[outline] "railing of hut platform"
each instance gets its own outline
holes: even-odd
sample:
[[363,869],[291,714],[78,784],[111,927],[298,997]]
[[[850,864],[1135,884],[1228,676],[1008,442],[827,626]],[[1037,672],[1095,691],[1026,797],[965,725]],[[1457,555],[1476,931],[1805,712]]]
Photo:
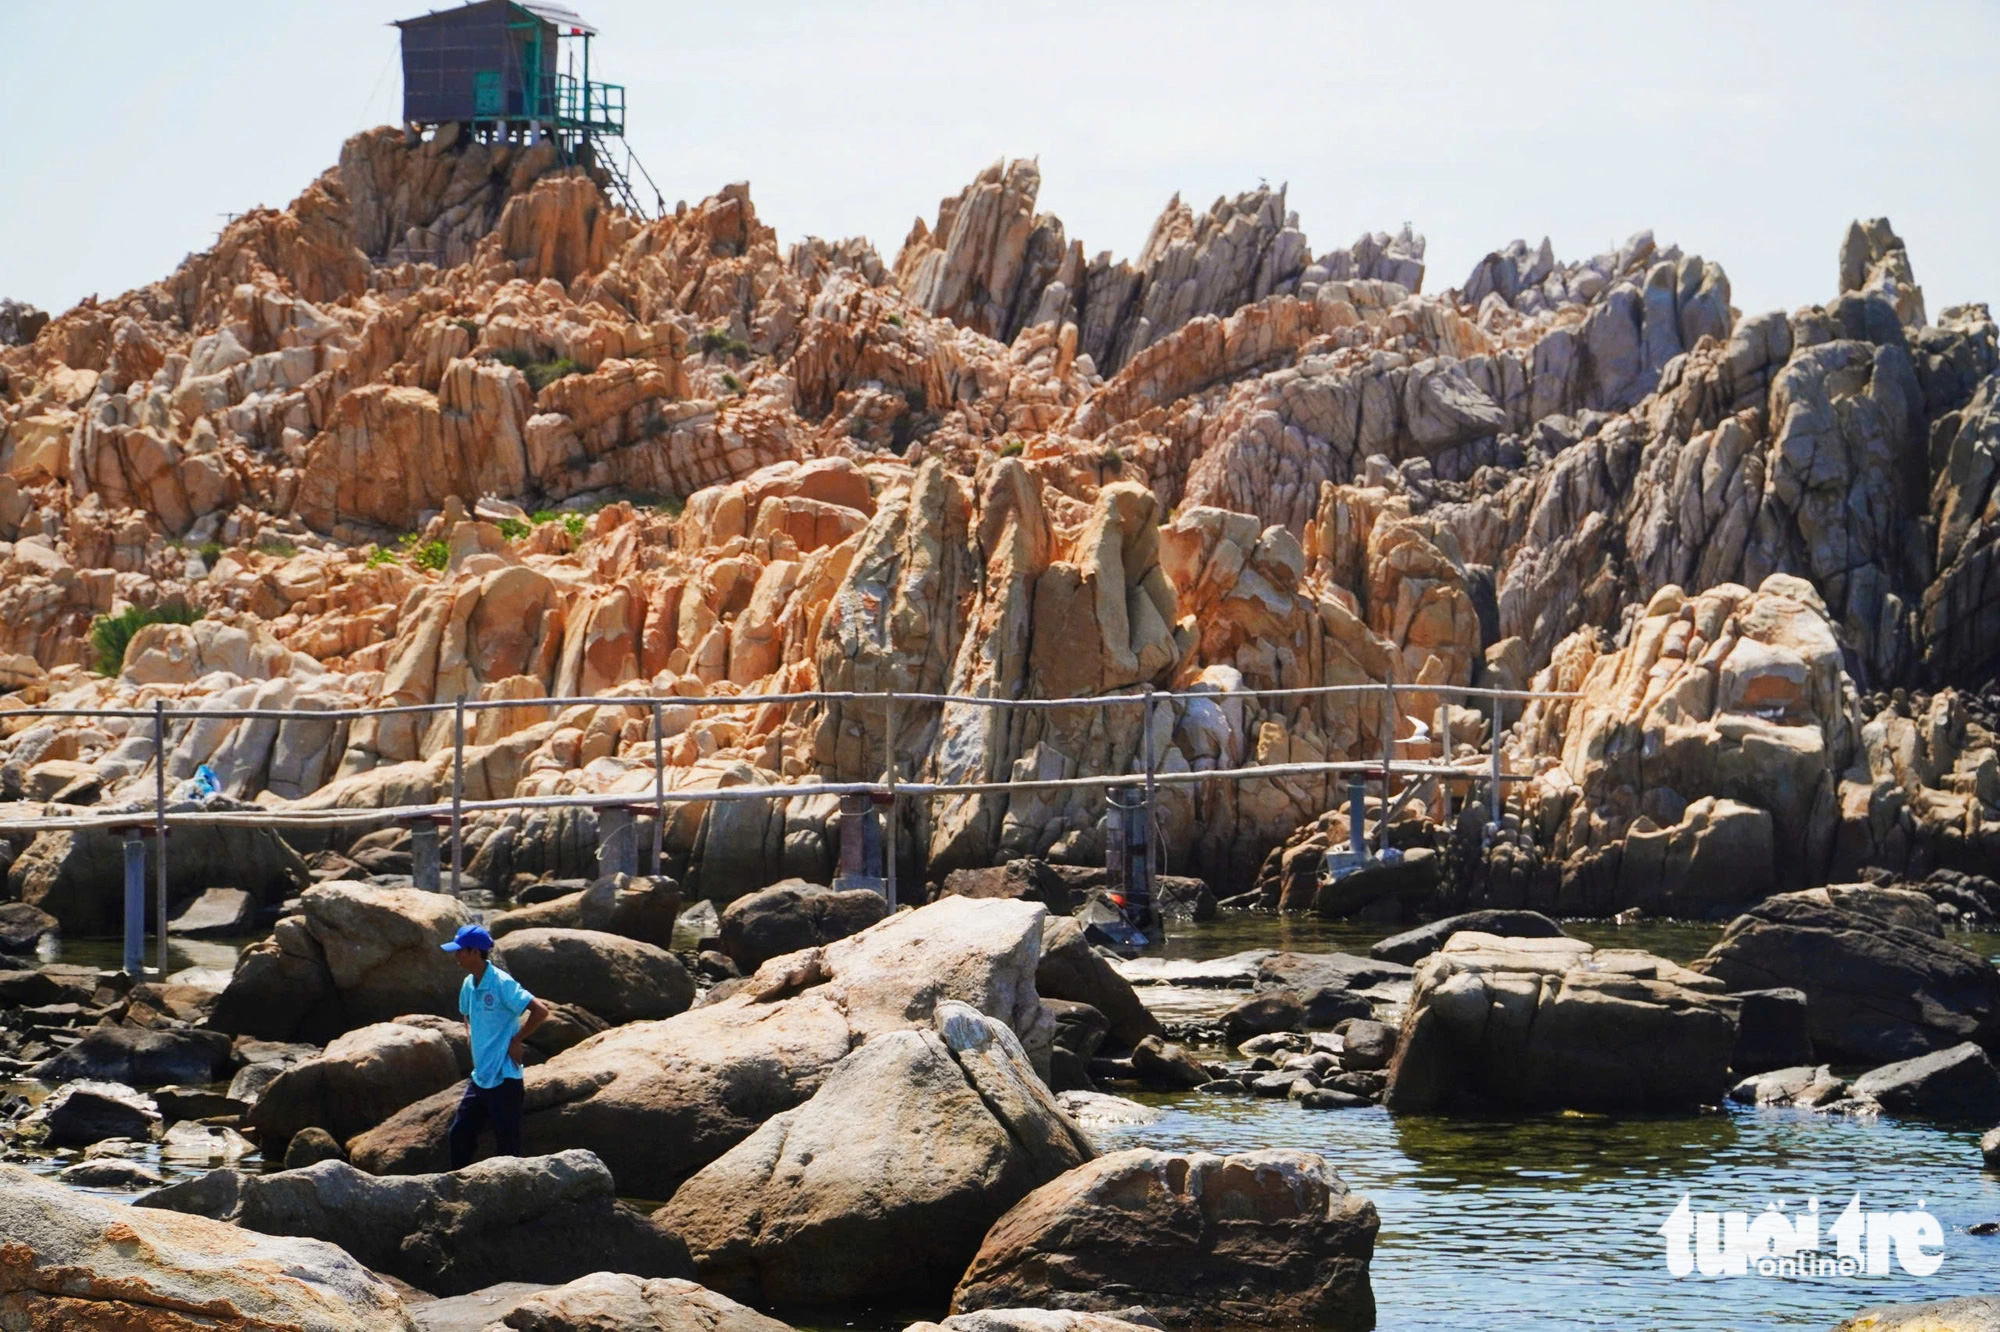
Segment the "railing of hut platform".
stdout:
[[[1490,829],[1501,816],[1503,784],[1528,777],[1503,770],[1504,705],[1574,700],[1580,693],[1411,683],[1375,682],[1290,688],[1164,691],[1145,687],[1136,692],[1056,699],[1021,699],[888,691],[811,691],[723,696],[638,695],[466,700],[343,709],[174,708],[157,699],[149,709],[26,707],[0,713],[10,726],[33,719],[114,719],[150,723],[154,746],[152,802],[98,813],[0,819],[0,838],[54,831],[115,831],[124,835],[125,969],[143,975],[146,842],[151,842],[160,977],[167,971],[169,836],[174,828],[349,829],[406,822],[412,829],[413,878],[420,886],[457,896],[463,888],[465,821],[468,814],[582,807],[600,812],[599,857],[602,872],[637,872],[634,814],[652,812],[651,870],[661,872],[667,807],[702,802],[842,797],[842,863],[851,863],[860,829],[848,806],[884,805],[882,890],[893,910],[898,903],[898,815],[906,799],[1066,790],[1132,791],[1141,795],[1148,866],[1159,866],[1158,793],[1161,787],[1338,776],[1381,782],[1384,802],[1377,823],[1378,845],[1394,816],[1424,782],[1435,781],[1449,820],[1452,781],[1468,785],[1468,801],[1484,786]],[[216,810],[170,810],[165,771],[169,727],[177,722],[262,720],[319,724],[397,717],[431,717],[452,715],[452,787],[449,801],[359,808]],[[1008,710],[1145,709],[1138,771],[1079,777],[936,783],[902,779],[896,745],[898,708],[930,706]],[[727,709],[832,704],[881,706],[884,725],[884,762],[880,779],[672,790],[665,785],[664,722],[666,708]],[[647,712],[654,759],[652,792],[579,792],[473,800],[465,799],[466,718],[468,713],[520,709],[560,712],[580,707],[614,708]],[[1198,699],[1216,705],[1342,695],[1377,697],[1383,745],[1382,759],[1311,761],[1160,772],[1154,741],[1155,709],[1168,708],[1168,737],[1179,729],[1181,708]],[[1416,735],[1398,740],[1399,695],[1488,702],[1488,752],[1463,762],[1454,757],[1450,707],[1440,708],[1442,761],[1395,757],[1398,745],[1428,744],[1428,723],[1411,717]],[[449,884],[444,880],[439,834],[449,829]]]

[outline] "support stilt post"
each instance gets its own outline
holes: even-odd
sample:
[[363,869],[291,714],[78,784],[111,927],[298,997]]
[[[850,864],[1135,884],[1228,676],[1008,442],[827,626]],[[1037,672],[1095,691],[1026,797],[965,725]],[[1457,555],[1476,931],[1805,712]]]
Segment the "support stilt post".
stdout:
[[164,699],[156,699],[154,705],[154,733],[156,758],[154,838],[156,845],[155,868],[157,908],[157,969],[159,978],[164,981],[168,971],[168,880],[166,810],[166,728]]
[[464,786],[464,735],[465,699],[462,693],[457,696],[454,708],[453,741],[454,748],[451,823],[451,894],[455,899],[460,896],[462,888],[463,854],[462,835],[462,809]]
[[888,796],[887,819],[884,838],[885,868],[884,876],[885,894],[889,909],[893,912],[898,907],[898,877],[897,873],[899,808],[897,803],[896,696],[893,690],[888,692],[886,700],[886,727],[885,746]]
[[653,747],[655,762],[655,818],[652,840],[651,872],[656,877],[663,873],[663,835],[665,816],[664,785],[663,721],[661,704],[656,700],[652,704]]
[[145,850],[139,827],[128,827],[125,831],[123,848],[124,860],[124,927],[123,970],[135,981],[143,979],[145,918],[146,913]]

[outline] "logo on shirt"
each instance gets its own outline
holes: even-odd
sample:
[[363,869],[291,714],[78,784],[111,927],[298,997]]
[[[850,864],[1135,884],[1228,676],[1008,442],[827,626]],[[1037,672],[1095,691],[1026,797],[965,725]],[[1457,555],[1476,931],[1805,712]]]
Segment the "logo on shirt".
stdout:
[[490,1010],[496,1006],[496,996],[490,993],[485,993],[480,996],[481,1003],[483,1007]]

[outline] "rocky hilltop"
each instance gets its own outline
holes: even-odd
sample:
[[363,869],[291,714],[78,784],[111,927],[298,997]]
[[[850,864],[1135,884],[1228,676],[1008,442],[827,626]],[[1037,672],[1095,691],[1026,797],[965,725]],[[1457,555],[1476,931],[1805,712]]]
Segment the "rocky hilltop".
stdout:
[[[997,163],[915,225],[892,263],[861,239],[780,246],[740,184],[653,222],[629,215],[546,154],[379,129],[358,135],[287,210],[248,213],[161,283],[47,318],[9,307],[0,387],[0,706],[292,708],[294,720],[177,722],[160,757],[145,723],[15,718],[0,730],[0,795],[62,805],[150,798],[156,760],[176,784],[206,762],[235,800],[365,810],[449,791],[451,719],[314,720],[333,706],[616,694],[684,699],[663,714],[666,784],[678,789],[880,778],[890,744],[906,781],[1133,772],[1145,729],[1139,709],[1019,712],[904,706],[892,738],[875,706],[711,707],[741,693],[829,689],[1055,698],[1173,687],[1207,692],[1152,724],[1165,771],[1379,756],[1384,718],[1371,699],[1246,699],[1243,689],[1380,681],[1581,691],[1510,715],[1508,836],[1462,844],[1438,904],[1719,915],[1772,891],[1878,874],[1922,880],[1959,912],[2000,913],[2000,889],[1977,877],[2000,851],[2000,745],[1983,691],[2000,670],[2000,349],[1985,305],[1928,312],[1908,254],[1886,220],[1856,222],[1841,241],[1824,306],[1742,315],[1720,265],[1644,235],[1586,259],[1515,241],[1488,254],[1458,288],[1427,292],[1422,236],[1379,233],[1316,254],[1280,187],[1164,211],[1135,259],[1092,254],[1038,205],[1033,163]],[[1176,787],[1163,809],[1168,863],[1285,905],[1338,793],[1323,779]],[[465,766],[469,796],[652,790],[654,738],[645,706],[477,713]],[[1041,791],[905,803],[904,872],[920,880],[1019,856],[1102,863],[1101,796]],[[831,798],[682,806],[665,841],[694,894],[727,897],[795,873],[825,882],[834,848]],[[475,819],[471,871],[484,882],[586,872],[593,815],[573,811]],[[79,850],[66,833],[13,843],[12,891],[63,916]],[[1483,715],[1405,694],[1401,753],[1484,742]],[[91,626],[117,616],[137,632],[106,662]]]

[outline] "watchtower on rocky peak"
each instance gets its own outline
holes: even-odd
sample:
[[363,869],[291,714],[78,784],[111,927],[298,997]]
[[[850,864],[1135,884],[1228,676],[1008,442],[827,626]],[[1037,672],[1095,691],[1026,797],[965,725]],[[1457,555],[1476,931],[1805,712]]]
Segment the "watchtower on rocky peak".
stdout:
[[631,189],[634,171],[653,184],[624,141],[626,114],[624,86],[590,78],[591,44],[598,31],[573,9],[545,0],[472,0],[464,5],[394,22],[400,33],[404,86],[403,119],[413,130],[426,131],[453,124],[479,141],[501,143],[555,142],[564,162],[589,168],[633,211],[645,213]]

